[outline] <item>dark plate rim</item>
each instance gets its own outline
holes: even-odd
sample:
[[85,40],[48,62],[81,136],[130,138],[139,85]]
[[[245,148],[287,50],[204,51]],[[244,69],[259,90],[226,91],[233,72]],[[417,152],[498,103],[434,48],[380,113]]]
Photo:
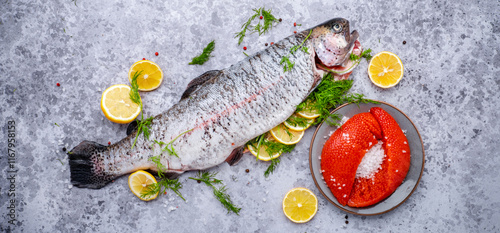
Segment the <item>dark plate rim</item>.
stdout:
[[[368,216],[378,215],[386,213],[393,210],[398,207],[406,201],[413,193],[416,189],[418,185],[423,174],[424,167],[425,163],[425,152],[423,143],[422,138],[418,129],[411,119],[403,112],[399,109],[393,105],[382,101],[368,99],[371,101],[377,102],[380,104],[384,104],[389,106],[400,112],[402,114],[407,118],[416,130],[419,137],[422,148],[422,166],[419,177],[417,180],[415,185],[412,190],[405,199],[393,207],[387,210],[378,213],[368,214],[354,212],[350,210],[346,209],[329,199],[327,195],[323,191],[320,187],[316,179],[313,171],[312,162],[312,152],[313,144],[317,134],[318,130],[320,129],[324,122],[320,123],[316,128],[311,140],[309,152],[309,165],[310,169],[315,185],[320,192],[326,200],[331,203],[338,208],[349,213],[357,215]],[[357,104],[355,103],[346,103],[342,105],[331,111],[332,114],[344,107],[351,104]],[[369,207],[363,207],[366,208],[371,208]]]

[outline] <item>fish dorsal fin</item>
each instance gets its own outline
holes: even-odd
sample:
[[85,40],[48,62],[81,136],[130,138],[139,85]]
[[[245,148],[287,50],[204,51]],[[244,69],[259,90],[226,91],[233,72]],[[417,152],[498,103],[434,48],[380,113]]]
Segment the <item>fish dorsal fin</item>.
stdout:
[[187,98],[196,90],[203,84],[212,78],[217,76],[217,75],[222,72],[219,70],[212,70],[204,73],[191,81],[188,85],[186,89],[182,95],[181,100]]
[[240,146],[232,151],[230,155],[229,155],[225,161],[231,166],[237,164],[242,157],[244,153],[245,146]]
[[135,121],[133,121],[127,126],[127,130],[126,132],[127,136],[131,134],[135,131],[137,130],[138,126],[137,121],[133,120]]

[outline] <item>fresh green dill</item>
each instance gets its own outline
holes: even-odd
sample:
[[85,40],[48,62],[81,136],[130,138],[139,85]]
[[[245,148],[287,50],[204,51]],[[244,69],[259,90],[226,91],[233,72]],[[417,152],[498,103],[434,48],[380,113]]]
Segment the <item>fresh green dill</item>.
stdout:
[[248,57],[249,55],[246,53],[244,52],[242,53]]
[[276,168],[280,162],[280,158],[273,158],[271,154],[270,156],[271,158],[271,162],[270,164],[264,173],[264,175],[266,178],[269,177],[270,174],[274,173],[274,172]]
[[[284,71],[285,72],[292,70],[295,64],[295,62],[292,63],[290,60],[289,55],[286,55],[285,57],[284,55],[280,61],[280,65],[283,65]],[[290,54],[294,55],[296,51],[300,49],[304,52],[308,54],[309,54],[308,48],[307,47],[303,47],[303,45],[305,42],[310,36],[312,32],[312,30],[310,30],[308,35],[307,36],[302,42],[300,45],[296,45],[292,46],[290,50]]]
[[305,53],[309,54],[308,49],[307,47],[303,47],[303,45],[305,42],[310,36],[312,32],[312,30],[310,30],[309,33],[305,39],[304,39],[300,45],[294,45],[290,50],[291,54],[293,54],[300,48],[302,48],[302,51],[307,52]]
[[[240,208],[234,205],[231,200],[229,195],[226,193],[227,189],[225,185],[223,185],[222,180],[216,179],[215,177],[217,173],[210,173],[206,171],[202,172],[198,172],[196,177],[189,177],[189,179],[200,181],[204,183],[213,189],[213,193],[215,197],[219,200],[228,211],[229,212],[231,211],[239,215]],[[221,185],[218,187],[214,186],[216,185]]]
[[355,61],[362,59],[360,58],[365,58],[366,60],[370,60],[372,57],[371,53],[372,51],[371,49],[367,49],[362,52],[360,56],[356,55],[352,53],[350,55],[350,60]]
[[320,115],[316,120],[316,124],[321,122],[331,116],[330,109],[334,108],[342,104],[347,103],[378,103],[371,100],[365,99],[364,95],[355,93],[348,93],[353,84],[353,80],[345,80],[335,81],[332,73],[327,73],[323,78],[323,79],[316,89],[307,97],[305,101],[297,106],[297,111],[308,110],[314,110],[319,111]]
[[290,71],[294,67],[295,63],[292,63],[289,58],[288,55],[287,56],[283,56],[280,62],[280,65],[283,65],[283,68],[284,72]]
[[273,155],[277,154],[288,153],[292,151],[294,149],[295,145],[285,145],[281,143],[275,141],[271,141],[266,138],[266,134],[263,134],[259,136],[246,143],[251,146],[257,150],[257,161],[261,146],[265,146],[265,150],[269,155],[271,159],[271,162],[264,174],[266,178],[267,177],[272,173],[273,173],[277,166],[280,162],[279,158],[274,158]]
[[[263,26],[259,27],[260,29],[259,31],[258,29],[259,35],[259,36],[268,32],[273,26],[273,24],[274,24],[279,22],[277,18],[271,13],[271,9],[267,10],[267,11],[263,8],[261,8],[261,12],[264,21]],[[260,25],[260,21],[259,24],[257,25]]]
[[145,140],[149,140],[150,130],[150,125],[152,124],[153,118],[154,117],[150,117],[146,119],[144,119],[143,110],[143,105],[140,96],[139,91],[139,87],[137,83],[137,79],[143,71],[138,72],[137,70],[132,77],[131,85],[131,89],[129,94],[130,98],[132,101],[140,106],[141,116],[141,120],[136,119],[137,125],[137,132],[132,146],[131,149],[133,149],[135,145],[140,134],[143,134]]
[[131,85],[131,89],[129,95],[131,100],[135,103],[141,106],[141,112],[142,110],[142,104],[139,92],[139,88],[137,83],[137,79],[140,75],[142,72],[143,71],[138,72],[137,70],[132,77]]
[[57,123],[56,123],[53,124],[57,126],[60,127]]
[[63,166],[64,164],[60,159],[57,159]]
[[203,50],[203,52],[199,55],[193,58],[189,65],[193,65],[197,64],[198,65],[202,65],[207,61],[209,60],[210,56],[213,51],[215,47],[215,42],[213,39]]
[[[312,119],[308,119],[294,115],[292,115],[285,121],[289,124],[295,127],[305,127],[310,126],[308,125],[312,123],[311,120]],[[314,121],[313,119],[312,121]]]
[[13,93],[16,93],[14,92],[18,89],[17,88],[13,90]]
[[[240,32],[236,33],[235,38],[238,38],[238,45],[240,45],[243,41],[243,40],[247,33],[247,31],[251,33],[258,32],[259,36],[263,34],[265,34],[277,23],[279,23],[279,20],[272,14],[270,9],[266,11],[264,7],[256,9],[251,9],[255,12],[241,27],[242,30]],[[252,26],[252,21],[256,18],[262,15],[263,19],[263,23],[259,22],[256,26]]]
[[180,189],[182,188],[182,184],[180,183],[178,179],[172,179],[162,178],[162,179],[158,181],[159,182],[147,186],[146,189],[141,192],[141,198],[145,198],[156,195],[158,193],[163,193],[168,189],[172,190],[175,193],[185,201],[187,200],[182,196],[182,195],[179,190]]
[[[162,151],[162,153],[166,151],[169,155],[179,157],[173,146],[173,142],[174,142],[181,136],[193,130],[194,129],[191,129],[184,132],[183,132],[170,141],[171,142],[166,143],[162,141],[153,140],[155,141],[153,142],[157,144],[160,146],[160,148]],[[162,146],[166,146],[163,148],[161,148]]]
[[154,156],[149,158],[156,166],[159,179],[158,182],[147,186],[145,190],[142,190],[141,197],[144,198],[156,195],[158,193],[164,193],[168,188],[174,192],[185,201],[186,201],[182,195],[179,190],[182,186],[178,179],[167,179],[164,174],[168,169],[161,163],[160,159],[161,159],[160,155]]

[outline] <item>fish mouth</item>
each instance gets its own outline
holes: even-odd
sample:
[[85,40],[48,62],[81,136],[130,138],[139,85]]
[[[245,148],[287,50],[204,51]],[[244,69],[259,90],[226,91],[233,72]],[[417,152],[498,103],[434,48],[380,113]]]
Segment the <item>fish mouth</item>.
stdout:
[[328,65],[323,63],[318,55],[319,54],[315,54],[315,60],[316,68],[325,72],[330,72],[335,74],[342,75],[351,72],[357,65],[356,61],[350,59],[352,53],[353,54],[359,57],[362,53],[363,49],[358,39],[359,35],[357,31],[353,31],[350,35],[346,36],[350,41],[343,51],[347,51],[342,55],[340,55],[339,62],[332,65]]

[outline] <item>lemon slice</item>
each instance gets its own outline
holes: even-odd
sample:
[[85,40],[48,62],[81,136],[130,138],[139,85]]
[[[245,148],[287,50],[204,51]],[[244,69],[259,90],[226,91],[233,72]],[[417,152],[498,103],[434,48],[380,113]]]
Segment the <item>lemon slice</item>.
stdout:
[[[256,148],[252,145],[248,144],[247,147],[250,152],[260,160],[265,161],[270,161],[271,159],[271,155],[265,150],[268,148],[266,145],[262,145],[261,144],[260,149],[257,157],[257,148]],[[276,140],[269,134],[271,133],[266,133],[266,134],[263,140],[266,141],[270,141],[275,142]],[[280,153],[276,153],[272,155],[272,159],[274,159],[280,156],[282,154]]]
[[306,102],[306,106],[302,111],[296,112],[296,114],[302,117],[309,119],[314,119],[320,116],[321,115],[319,110],[313,107],[315,103],[308,99]]
[[287,145],[291,145],[295,144],[299,142],[303,136],[305,131],[297,131],[289,129],[283,124],[281,124],[271,129],[271,131],[270,132],[274,139],[283,144]]
[[147,172],[142,170],[138,170],[130,175],[128,180],[128,184],[130,189],[136,196],[142,200],[147,201],[149,201],[155,199],[158,195],[158,193],[155,194],[150,196],[142,197],[140,196],[147,190],[147,186],[150,185],[157,183],[157,182],[154,176]]
[[404,70],[403,64],[399,57],[395,54],[387,51],[383,51],[373,56],[369,64],[368,69],[368,73],[371,80],[375,85],[384,88],[389,88],[394,86],[399,83],[403,76]]
[[292,130],[299,131],[303,131],[310,127],[314,122],[316,120],[301,117],[296,114],[294,114],[290,117],[284,122],[283,123],[286,127]]
[[128,74],[130,83],[132,83],[132,79],[137,72],[140,75],[137,79],[138,89],[141,91],[151,91],[159,87],[163,80],[163,73],[160,67],[155,63],[151,61],[147,60],[140,60],[132,65],[130,69]]
[[[262,145],[261,144],[260,149],[258,155],[258,159],[264,161],[270,161],[271,159],[271,158],[270,154],[266,151],[267,147],[268,146]],[[249,144],[248,143],[247,147],[252,154],[257,157],[257,149],[253,146]],[[274,159],[280,156],[282,154],[280,153],[276,153],[272,155],[273,160]]]
[[292,221],[296,223],[303,223],[307,222],[313,218],[317,211],[318,206],[318,202],[316,196],[309,189],[303,188],[294,188],[288,192],[285,196],[283,200],[283,211],[286,216]]
[[106,89],[103,93],[101,99],[101,109],[106,117],[108,119],[113,122],[118,123],[124,124],[129,123],[135,119],[139,114],[141,110],[140,105],[133,102],[130,98],[130,93],[131,87],[127,85],[123,84],[117,84],[119,85],[114,85]]

